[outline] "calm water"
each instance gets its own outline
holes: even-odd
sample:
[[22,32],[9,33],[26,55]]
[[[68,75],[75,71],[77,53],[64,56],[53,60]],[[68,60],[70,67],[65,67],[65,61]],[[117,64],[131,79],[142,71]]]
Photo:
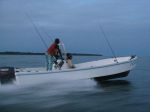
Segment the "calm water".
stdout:
[[[128,77],[120,79],[104,82],[106,83],[101,83],[92,79],[79,80],[69,81],[57,82],[59,81],[47,82],[43,82],[35,85],[31,85],[27,86],[17,84],[1,85],[0,90],[0,112],[108,112],[112,111],[117,112],[150,112],[150,68],[149,70],[150,64],[150,57],[145,57],[143,58],[139,58],[138,63],[136,69],[132,71]],[[26,67],[45,66],[45,61],[44,56],[0,56],[0,66],[5,66]],[[95,60],[101,57],[95,57],[92,59],[92,57],[86,57],[84,60],[82,56],[77,58],[75,58],[75,62],[85,61],[89,60]]]

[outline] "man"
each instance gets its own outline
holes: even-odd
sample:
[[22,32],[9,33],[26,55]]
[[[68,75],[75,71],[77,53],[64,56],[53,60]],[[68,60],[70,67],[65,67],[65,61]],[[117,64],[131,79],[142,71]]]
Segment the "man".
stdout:
[[[60,40],[57,38],[56,38],[53,44],[48,48],[47,53],[48,54],[47,57],[47,70],[52,70],[52,67],[55,62],[55,64],[56,66],[60,68],[61,68],[61,67],[63,64],[63,59],[61,51],[59,47]],[[57,62],[57,58],[58,60],[60,58],[62,60],[61,63],[58,64]]]

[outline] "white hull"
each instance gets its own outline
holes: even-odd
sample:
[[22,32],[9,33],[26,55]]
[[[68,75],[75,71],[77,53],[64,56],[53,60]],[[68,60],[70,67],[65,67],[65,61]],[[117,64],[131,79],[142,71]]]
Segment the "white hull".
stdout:
[[[84,79],[88,78],[103,77],[107,77],[114,75],[120,77],[119,75],[122,73],[127,73],[132,70],[135,66],[135,62],[137,58],[138,57],[135,57],[131,59],[131,57],[118,57],[117,59],[119,63],[115,62],[114,59],[115,58],[104,59],[96,61],[84,63],[79,64],[75,65],[77,67],[74,69],[69,69],[65,67],[62,68],[62,70],[59,70],[47,71],[43,68],[29,68],[23,69],[17,72],[16,71],[16,75],[20,81],[21,83],[21,80],[28,81],[26,82],[32,81],[32,82],[36,80],[37,79],[38,81],[43,80],[69,80]],[[112,78],[114,77],[109,77]],[[126,76],[125,74],[124,76]],[[115,78],[117,78],[116,76]]]

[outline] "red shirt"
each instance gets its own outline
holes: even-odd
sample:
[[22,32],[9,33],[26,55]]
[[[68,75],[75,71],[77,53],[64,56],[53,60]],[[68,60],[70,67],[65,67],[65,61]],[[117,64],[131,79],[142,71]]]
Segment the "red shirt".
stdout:
[[58,51],[58,47],[56,46],[59,46],[55,43],[54,43],[48,48],[47,53],[53,56],[56,55],[57,55]]

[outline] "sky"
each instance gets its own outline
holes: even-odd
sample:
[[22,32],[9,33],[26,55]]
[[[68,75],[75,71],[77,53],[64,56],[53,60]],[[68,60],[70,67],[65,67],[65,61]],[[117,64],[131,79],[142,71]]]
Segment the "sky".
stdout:
[[150,47],[150,6],[149,8],[150,0],[0,0],[0,51],[12,51],[35,52],[45,52],[47,48],[43,43],[40,38],[33,25],[34,23],[42,38],[45,42],[48,47],[55,38],[60,38],[65,45],[67,52],[88,53],[97,53],[105,55],[112,55],[111,51],[105,39],[100,26],[101,26],[113,49],[117,55],[131,55],[133,54],[141,56],[150,56],[150,51],[148,50]]

